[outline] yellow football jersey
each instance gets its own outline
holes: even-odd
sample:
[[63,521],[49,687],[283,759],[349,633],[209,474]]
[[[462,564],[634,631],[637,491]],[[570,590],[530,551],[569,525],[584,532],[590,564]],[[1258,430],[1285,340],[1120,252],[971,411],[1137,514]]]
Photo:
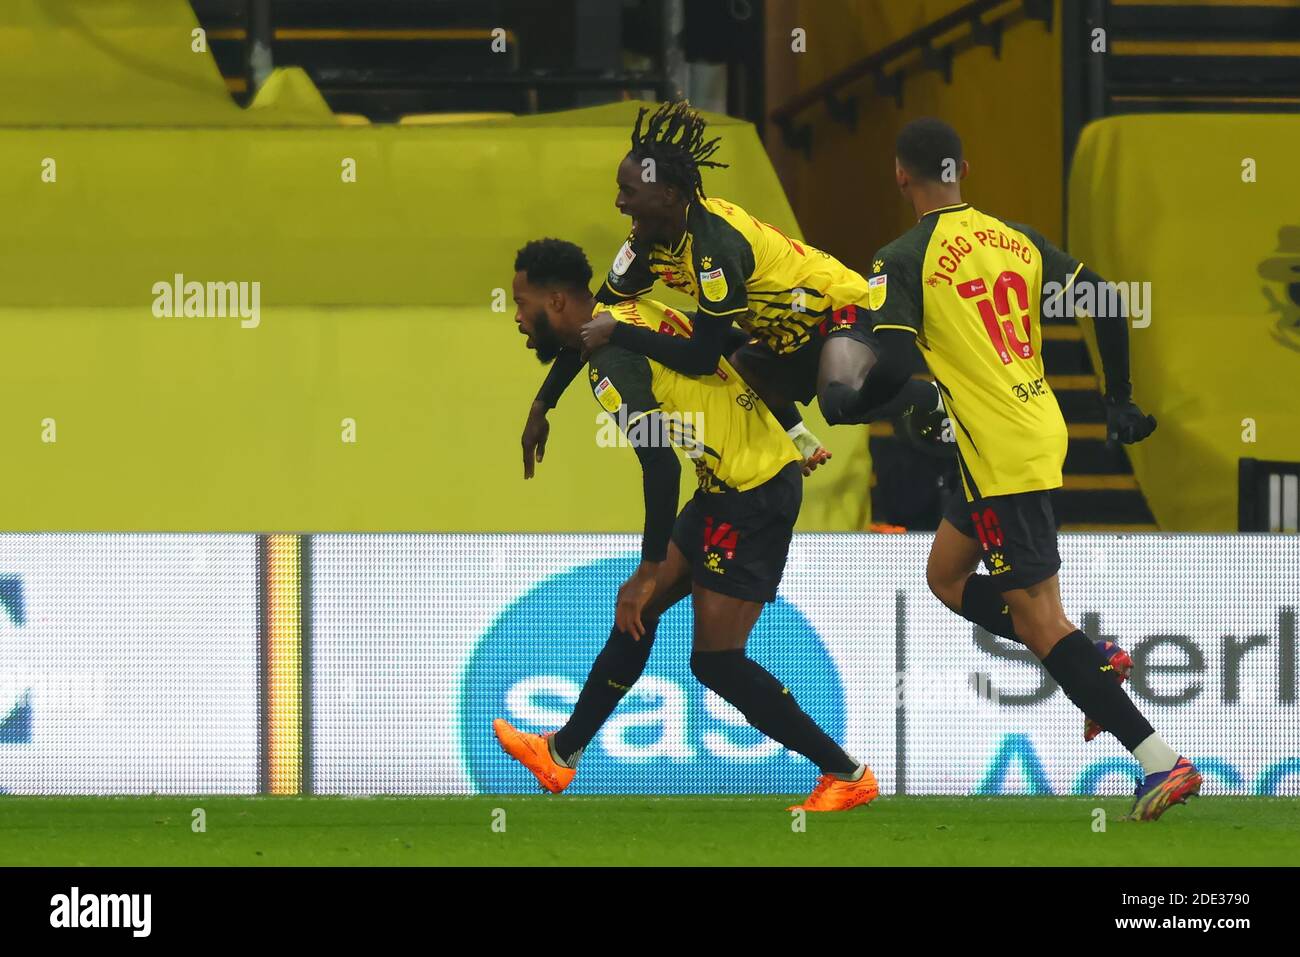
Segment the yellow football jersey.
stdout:
[[779,354],[791,353],[810,341],[817,326],[843,306],[864,304],[868,285],[863,276],[817,248],[790,238],[731,203],[716,198],[695,201],[688,207],[686,231],[674,247],[641,243],[631,236],[619,251],[597,298],[606,304],[649,293],[656,279],[695,298],[702,313],[732,318],[738,326]]
[[[695,376],[682,375],[650,359],[611,344],[600,348],[589,358],[588,381],[600,406],[611,415],[629,443],[666,441],[683,450],[694,463],[700,489],[711,492],[752,489],[774,477],[786,464],[802,458],[791,440],[762,401],[724,358],[713,375]],[[693,331],[688,317],[654,300],[632,299],[609,305],[597,305],[595,312],[608,311],[618,321],[646,327],[658,332],[689,337]],[[652,435],[648,415],[660,410],[663,434]]]
[[1059,488],[1067,443],[1067,428],[1043,368],[1041,319],[1044,296],[1058,294],[1072,283],[1082,265],[1028,227],[1000,220],[965,203],[928,212],[915,227],[877,253],[868,283],[872,326],[877,330],[904,328],[917,333],[917,344],[937,381],[952,420],[967,499]]

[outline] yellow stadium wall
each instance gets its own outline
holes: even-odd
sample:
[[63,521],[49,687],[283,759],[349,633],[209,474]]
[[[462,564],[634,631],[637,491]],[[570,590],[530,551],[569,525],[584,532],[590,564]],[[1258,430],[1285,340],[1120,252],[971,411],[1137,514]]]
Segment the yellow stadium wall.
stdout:
[[[1070,248],[1109,282],[1150,282],[1150,324],[1130,331],[1135,401],[1158,418],[1158,430],[1145,442],[1128,448],[1134,471],[1160,528],[1167,531],[1231,531],[1237,528],[1237,462],[1243,457],[1300,462],[1300,306],[1290,289],[1300,288],[1300,210],[1295,183],[1295,158],[1300,149],[1300,121],[1291,115],[1139,115],[1108,118],[1084,128],[1070,178]],[[1081,321],[1097,362],[1091,321]],[[1246,160],[1253,161],[1255,182],[1243,181]]]
[[[811,240],[862,271],[868,268],[874,251],[912,226],[915,220],[894,186],[894,139],[905,122],[929,114],[952,122],[962,137],[972,173],[963,186],[967,201],[1012,220],[1032,224],[1051,238],[1061,240],[1062,167],[1061,47],[1058,3],[1051,33],[1039,22],[1021,22],[1005,31],[1000,60],[986,47],[965,50],[954,58],[952,84],[933,72],[906,78],[901,109],[889,98],[877,95],[868,77],[843,92],[860,100],[857,128],[853,131],[831,119],[822,106],[811,107],[798,121],[812,124],[812,162],[784,145],[778,129],[769,123],[765,139],[794,209]],[[961,6],[964,0],[779,0],[768,5],[768,105],[774,109],[799,92]],[[798,26],[807,32],[807,53],[793,53],[790,48],[791,30]]]
[[[597,447],[596,403],[577,384],[555,412],[549,453],[533,483],[522,481],[518,432],[543,372],[514,329],[509,291],[515,250],[531,237],[558,236],[583,244],[599,277],[625,236],[626,222],[613,208],[615,170],[638,106],[628,103],[543,117],[460,126],[279,129],[0,129],[0,192],[6,253],[0,260],[0,320],[7,358],[0,389],[1,527],[13,530],[639,530],[642,517],[638,466],[630,450]],[[715,117],[730,169],[707,173],[706,186],[793,235],[801,234],[752,125]],[[188,280],[261,282],[261,325],[243,329],[238,318],[156,318],[153,287],[178,273]],[[861,432],[843,428],[825,435],[841,469],[810,489],[802,529],[858,528],[860,498],[840,494]],[[344,418],[356,419],[356,444],[341,441]],[[341,178],[345,158],[356,159],[356,183]]]

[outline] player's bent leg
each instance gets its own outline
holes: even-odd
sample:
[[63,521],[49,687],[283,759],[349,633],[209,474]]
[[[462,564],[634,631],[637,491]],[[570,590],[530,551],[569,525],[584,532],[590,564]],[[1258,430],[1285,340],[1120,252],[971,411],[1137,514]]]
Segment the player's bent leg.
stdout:
[[[1055,576],[1025,591],[1032,595],[1042,590],[1047,597],[1037,611],[1021,611],[1026,623],[1022,627],[1035,629],[1037,646],[1030,645],[1030,649],[1041,659],[1045,658],[1056,641],[1052,636],[1060,632],[1063,637],[1076,630],[1075,625],[1070,623],[1061,604],[1060,580]],[[1109,672],[1116,684],[1124,684],[1135,663],[1125,649],[1111,641],[1093,641],[1105,664],[1103,670]],[[990,576],[973,575],[962,602],[974,609],[992,610],[993,603],[1006,601],[1004,594],[997,593]],[[1104,730],[1104,726],[1085,710],[1083,720],[1083,742],[1091,741]],[[1014,641],[1021,641],[1014,618],[1009,618],[1011,625],[1011,635],[1003,635]]]
[[982,552],[981,544],[974,537],[970,516],[966,512],[966,503],[959,497],[949,508],[936,533],[927,563],[927,583],[934,595],[950,609],[990,633],[1024,644],[1015,632],[1007,604],[991,576],[976,574]]
[[763,609],[763,602],[727,595],[697,584],[692,589],[692,600],[694,615],[693,653],[724,652],[744,649],[752,629]]
[[952,611],[963,615],[962,598],[967,582],[979,565],[981,548],[977,540],[961,532],[946,516],[941,521],[934,537],[927,561],[926,578],[931,592]]
[[[674,531],[674,537],[696,561],[693,568],[694,645],[690,663],[693,673],[701,682],[739,710],[754,727],[786,747],[809,758],[826,773],[813,809],[820,810],[846,809],[876,797],[875,781],[868,770],[848,755],[797,704],[787,688],[759,664],[746,656],[745,645],[765,603],[776,600],[802,498],[802,482],[792,462],[759,487],[728,496],[698,493]],[[729,536],[709,535],[709,529],[731,529]]]
[[853,759],[798,705],[789,689],[758,663],[745,654],[744,646],[762,608],[761,603],[718,593],[696,585],[693,597],[695,612],[695,643],[690,666],[697,679],[739,710],[754,728],[817,764],[823,774],[814,792],[799,808],[811,811],[847,810],[870,801],[878,795],[878,785],[869,768]]
[[639,639],[614,627],[591,669],[568,721],[553,736],[551,751],[563,766],[574,767],[583,750],[643,672],[653,645],[660,616],[690,592],[691,569],[688,561],[676,543],[670,542],[667,555],[658,572],[654,590],[642,612],[645,634]]
[[[1056,525],[1049,494],[1041,492],[997,497],[967,502],[959,498],[949,503],[944,519],[971,542],[979,535],[979,550],[990,574],[969,576],[962,587],[960,614],[991,632],[1024,645],[1014,626],[1003,592],[1023,586],[1034,588],[1054,580],[1061,563],[1056,544]],[[1105,640],[1094,643],[1109,664],[1115,680],[1121,684],[1131,671],[1132,661],[1128,653],[1113,642]],[[954,596],[952,581],[960,566],[955,563],[937,569],[934,576],[946,582],[946,602]],[[1101,725],[1084,713],[1084,741],[1090,741],[1102,731]],[[1056,584],[1052,584],[1053,593],[1052,615],[1060,602]],[[959,549],[945,537],[946,551],[955,552]],[[1074,626],[1065,622],[1064,631],[1074,631]],[[1059,621],[1051,626],[1061,632]]]
[[868,374],[876,359],[875,352],[861,339],[844,336],[835,336],[827,339],[821,350],[817,379],[817,397],[823,416],[830,425],[849,424],[862,421],[863,409],[860,394]]
[[1023,588],[1010,589],[1001,593],[1009,610],[1015,632],[1040,660],[1044,660],[1058,643],[1077,629],[1066,616],[1059,594],[1059,577],[1054,574],[1045,580]]
[[691,593],[691,565],[676,542],[670,541],[666,558],[660,567],[656,580],[655,589],[647,603],[643,613],[643,618],[648,615],[656,619],[679,601]]
[[1017,631],[1070,699],[1082,712],[1110,731],[1141,764],[1146,778],[1137,787],[1132,818],[1139,820],[1155,820],[1173,804],[1184,803],[1189,796],[1199,793],[1201,778],[1194,766],[1164,742],[1117,682],[1110,662],[1100,649],[1068,620],[1061,605],[1057,575],[1043,581],[1004,592]]
[[[1098,650],[1106,660],[1117,683],[1122,684],[1131,674],[1133,662],[1127,651],[1114,642],[1104,639],[1093,642]],[[1085,715],[1083,740],[1087,743],[1101,734],[1105,730],[1097,721]]]
[[667,558],[661,565],[654,590],[642,614],[645,632],[641,640],[614,628],[593,665],[569,719],[559,731],[542,735],[520,731],[501,718],[494,720],[493,730],[503,750],[526,767],[546,790],[559,794],[573,781],[582,752],[643,671],[651,650],[660,615],[690,592],[690,565],[675,543],[670,543]]
[[909,378],[896,395],[886,401],[873,405],[867,396],[867,376],[877,360],[872,337],[856,330],[847,330],[840,334],[829,335],[821,351],[817,379],[817,396],[824,418],[831,424],[857,424],[893,418],[896,436],[926,454],[947,458],[955,456],[955,445],[951,438],[951,426],[945,427],[947,415],[935,384],[923,379]]

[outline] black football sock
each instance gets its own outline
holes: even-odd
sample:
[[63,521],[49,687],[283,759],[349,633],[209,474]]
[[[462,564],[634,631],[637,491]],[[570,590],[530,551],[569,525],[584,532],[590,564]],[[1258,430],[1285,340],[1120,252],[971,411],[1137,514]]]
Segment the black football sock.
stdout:
[[1112,734],[1131,752],[1155,732],[1116,680],[1107,660],[1083,632],[1076,630],[1057,643],[1042,661],[1045,668],[1058,683],[1069,699],[1082,711]]
[[640,676],[648,660],[659,619],[643,619],[646,631],[640,641],[615,628],[594,662],[571,715],[565,725],[554,734],[552,740],[553,752],[563,762],[572,766],[623,697]]
[[962,595],[960,612],[963,617],[980,626],[990,633],[1020,643],[1024,643],[1015,633],[1008,607],[1001,593],[993,583],[991,576],[972,574],[967,579]]
[[860,766],[800,708],[788,688],[740,649],[726,651],[694,652],[690,658],[692,672],[701,682],[739,710],[753,727],[784,746],[805,756],[826,773],[854,775]]

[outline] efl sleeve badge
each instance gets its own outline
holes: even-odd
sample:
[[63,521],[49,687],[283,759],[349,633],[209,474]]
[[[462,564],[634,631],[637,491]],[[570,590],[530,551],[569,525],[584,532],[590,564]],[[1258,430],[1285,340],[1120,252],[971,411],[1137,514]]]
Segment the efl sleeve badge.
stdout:
[[599,403],[607,412],[616,413],[623,403],[619,391],[613,385],[608,377],[604,377],[593,389],[594,394]]
[[887,294],[887,274],[872,275],[868,280],[868,303],[871,310],[879,311],[885,303]]
[[615,258],[611,267],[611,275],[617,277],[621,277],[625,275],[636,255],[629,240],[623,244]]
[[721,266],[709,271],[699,273],[701,293],[708,301],[719,302],[726,298],[728,291],[728,283]]

